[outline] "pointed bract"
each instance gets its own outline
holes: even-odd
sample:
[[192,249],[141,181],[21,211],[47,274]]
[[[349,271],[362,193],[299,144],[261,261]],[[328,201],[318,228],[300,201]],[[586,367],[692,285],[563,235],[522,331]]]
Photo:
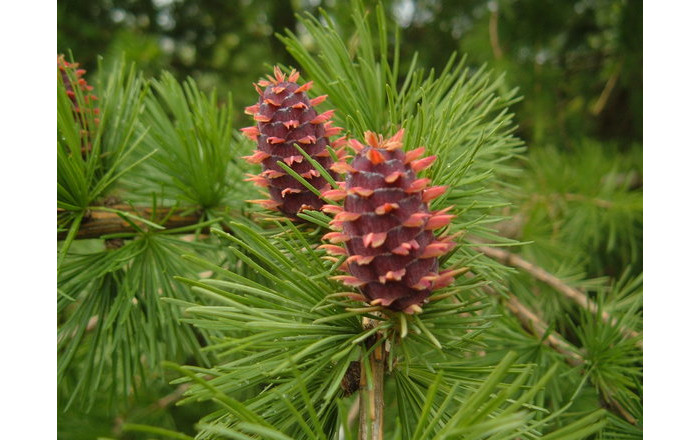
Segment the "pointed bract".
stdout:
[[422,159],[416,160],[412,162],[411,163],[411,167],[416,173],[425,169],[431,166],[437,158],[436,156],[430,156]]

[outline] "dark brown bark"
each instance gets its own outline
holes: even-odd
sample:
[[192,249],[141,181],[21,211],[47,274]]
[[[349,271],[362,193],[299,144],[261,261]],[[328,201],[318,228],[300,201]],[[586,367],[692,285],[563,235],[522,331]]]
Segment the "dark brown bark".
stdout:
[[[99,238],[108,234],[136,232],[132,225],[118,214],[113,212],[95,210],[90,212],[82,222],[75,239]],[[154,216],[153,208],[147,207],[134,207],[127,205],[114,205],[109,208],[128,213],[160,224],[164,218],[165,222],[161,223],[164,228],[169,229],[193,225],[201,220],[200,215],[189,208],[178,209],[171,215],[171,208],[156,208]],[[129,219],[141,228],[148,229],[148,225],[133,219]],[[62,232],[57,235],[58,240],[64,240],[67,232]]]

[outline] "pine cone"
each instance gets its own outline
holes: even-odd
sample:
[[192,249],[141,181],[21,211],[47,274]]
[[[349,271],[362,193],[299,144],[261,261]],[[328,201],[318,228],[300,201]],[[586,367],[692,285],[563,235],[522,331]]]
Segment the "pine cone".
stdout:
[[343,189],[326,191],[321,195],[330,200],[344,200],[344,207],[326,204],[322,210],[336,215],[331,224],[336,227],[342,227],[342,232],[330,232],[323,237],[333,243],[345,243],[345,248],[333,244],[321,246],[332,254],[349,255],[341,268],[351,274],[334,277],[347,285],[360,288],[368,303],[411,314],[418,311],[433,290],[449,285],[460,270],[438,271],[438,257],[447,253],[456,246],[450,237],[436,239],[433,231],[448,225],[454,216],[446,213],[450,208],[430,212],[427,203],[443,194],[448,187],[442,186],[428,187],[429,178],[416,179],[416,173],[430,166],[436,160],[435,155],[419,159],[425,149],[421,147],[406,153],[401,149],[403,129],[387,141],[371,132],[365,132],[366,146],[353,139],[348,143],[357,153],[351,164],[340,161],[330,168],[340,173],[348,173]]
[[[341,128],[332,126],[332,110],[319,115],[313,107],[325,101],[327,94],[310,100],[306,92],[310,89],[312,81],[302,85],[296,84],[299,74],[293,70],[288,79],[276,66],[274,76],[254,84],[260,96],[258,103],[246,108],[246,114],[252,114],[258,125],[241,129],[246,136],[257,142],[257,150],[253,155],[244,157],[248,162],[263,165],[263,172],[258,175],[249,175],[248,180],[259,186],[268,188],[271,199],[250,201],[262,205],[270,209],[277,209],[293,219],[299,211],[305,209],[319,210],[323,204],[322,200],[277,164],[278,160],[283,162],[317,189],[322,191],[328,189],[328,183],[314,166],[301,155],[294,145],[298,145],[330,173],[331,177],[336,178],[336,174],[329,170],[332,160],[326,147],[330,146],[336,149],[342,146],[344,142],[343,138],[330,142],[329,137],[339,134]],[[259,87],[266,87],[263,92]]]

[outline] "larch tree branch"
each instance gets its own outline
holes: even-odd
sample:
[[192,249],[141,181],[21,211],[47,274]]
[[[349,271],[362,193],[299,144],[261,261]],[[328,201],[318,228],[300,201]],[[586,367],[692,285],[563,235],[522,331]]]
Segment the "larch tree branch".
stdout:
[[[165,220],[162,225],[165,229],[170,229],[194,225],[198,223],[201,219],[195,208],[187,208],[175,209],[164,207],[154,209],[150,207],[133,207],[129,205],[114,205],[109,208],[143,218],[148,220],[153,219],[157,221]],[[129,233],[136,232],[132,225],[116,212],[92,210],[85,218],[81,224],[75,238],[80,239],[99,238],[108,234]],[[57,240],[64,240],[67,233],[64,231],[57,234]],[[132,220],[137,226],[147,228],[145,224],[136,220]]]
[[494,57],[497,61],[503,57],[503,52],[501,48],[499,43],[498,28],[498,24],[499,14],[497,9],[492,11],[490,16],[489,23],[489,37],[490,43]]
[[[563,355],[567,363],[573,366],[579,366],[584,362],[583,358],[578,352],[574,345],[570,343],[562,336],[555,331],[550,329],[549,325],[533,311],[523,304],[513,295],[509,293],[505,301],[505,305],[512,314],[517,318],[520,323],[522,328],[536,336],[553,349]],[[498,298],[503,299],[502,295],[490,286],[487,285],[482,287],[485,293]],[[471,272],[468,272],[464,275],[473,279],[476,276]]]
[[[582,367],[585,361],[579,352],[577,348],[557,332],[551,329],[549,325],[533,311],[523,304],[513,295],[509,293],[505,301],[505,305],[508,309],[519,321],[522,328],[536,336],[546,344],[559,353],[564,356],[565,361],[573,367]],[[618,401],[611,396],[605,395],[605,400],[610,406],[613,411],[631,424],[636,425],[637,421]],[[490,286],[484,286],[484,291],[488,294],[500,298],[504,297]],[[468,272],[465,276],[474,277],[474,273]]]
[[[547,284],[554,289],[583,308],[594,314],[599,314],[598,306],[583,292],[570,286],[559,278],[553,275],[544,269],[528,261],[517,255],[500,248],[484,246],[478,246],[474,249],[489,257],[497,260],[503,264],[521,269],[533,276],[534,278]],[[611,325],[617,325],[617,319],[611,316],[608,312],[600,311],[600,314],[603,321]],[[620,325],[620,330],[627,338],[637,338],[641,335],[637,332]],[[642,342],[641,338],[636,345],[642,349]]]
[[545,343],[564,356],[565,360],[572,366],[578,366],[584,363],[583,357],[576,351],[574,346],[567,341],[558,333],[549,329],[549,325],[531,310],[524,305],[513,295],[510,295],[505,305],[520,322],[522,327],[531,332],[540,339],[544,339]]

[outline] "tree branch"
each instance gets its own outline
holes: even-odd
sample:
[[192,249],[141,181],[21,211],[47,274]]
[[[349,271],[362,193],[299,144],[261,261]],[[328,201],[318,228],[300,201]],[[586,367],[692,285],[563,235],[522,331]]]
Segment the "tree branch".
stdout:
[[[509,266],[521,269],[533,276],[534,278],[547,284],[580,306],[594,314],[599,312],[598,307],[586,294],[566,284],[560,279],[543,269],[517,255],[499,248],[484,246],[479,246],[474,249]],[[604,311],[600,311],[603,321],[611,325],[617,325],[617,320],[608,313]],[[620,325],[620,330],[627,338],[635,338],[639,337],[639,333]],[[636,346],[642,347],[641,338]]]
[[609,404],[615,412],[623,418],[629,423],[633,425],[637,425],[637,419],[631,414],[615,399],[611,396],[606,393],[603,393],[603,398],[605,402]]
[[519,320],[523,328],[528,329],[537,337],[544,340],[545,343],[564,356],[567,363],[573,366],[578,366],[584,363],[583,357],[577,352],[573,345],[568,342],[559,334],[551,329],[548,334],[549,325],[537,315],[523,304],[513,295],[509,295],[506,306]]
[[498,10],[491,11],[489,22],[489,38],[493,54],[495,59],[498,60],[503,57],[503,52],[501,48],[499,43],[498,30]]
[[[549,325],[538,316],[538,315],[523,304],[513,295],[509,293],[505,305],[520,322],[522,327],[527,331],[542,339],[544,343],[552,348],[564,356],[567,363],[573,366],[579,366],[584,362],[583,357],[578,353],[576,348],[554,330],[550,330],[546,338],[544,336],[549,328]],[[487,285],[482,288],[489,295],[502,299],[502,295],[490,286]],[[464,275],[473,279],[476,275],[471,272],[468,272]]]
[[618,62],[614,69],[612,74],[606,83],[604,88],[596,102],[592,108],[591,112],[594,116],[598,116],[602,112],[605,107],[614,88],[620,76],[621,71],[622,67],[622,62]]
[[[547,334],[544,342],[558,352],[562,354],[569,365],[576,367],[583,365],[584,361],[583,357],[577,352],[575,347],[571,344],[559,334],[553,330],[546,334],[549,326],[536,314],[524,305],[514,295],[509,295],[506,305],[511,312],[519,319],[522,327],[528,330],[541,339]],[[610,396],[605,396],[605,401],[610,404],[613,410],[631,424],[635,425],[637,421],[618,401]],[[497,295],[497,293],[491,289],[493,293]]]
[[[135,232],[133,226],[126,221],[118,214],[113,212],[99,211],[93,211],[82,221],[75,239],[99,238],[107,234],[126,233],[130,233]],[[134,207],[127,205],[114,205],[109,208],[121,211],[147,219],[166,219],[162,226],[169,229],[193,225],[197,223],[201,220],[199,214],[191,208],[186,208],[178,209],[173,212],[172,208],[156,208],[155,213],[152,207]],[[58,241],[66,238],[67,233],[64,231],[57,234]],[[148,228],[141,222],[131,220],[140,227]]]
[[[549,325],[534,312],[524,305],[514,295],[509,294],[505,304],[506,306],[520,322],[521,326],[527,331],[532,333],[540,339],[547,345],[564,356],[566,362],[573,367],[581,367],[584,363],[584,359],[578,352],[576,347],[554,330],[549,330]],[[611,396],[605,394],[604,399],[610,406],[612,410],[631,424],[636,425],[637,421],[618,401]],[[503,298],[496,290],[489,286],[485,286],[484,291],[488,294],[496,297]],[[474,273],[468,272],[465,276],[474,277]]]

